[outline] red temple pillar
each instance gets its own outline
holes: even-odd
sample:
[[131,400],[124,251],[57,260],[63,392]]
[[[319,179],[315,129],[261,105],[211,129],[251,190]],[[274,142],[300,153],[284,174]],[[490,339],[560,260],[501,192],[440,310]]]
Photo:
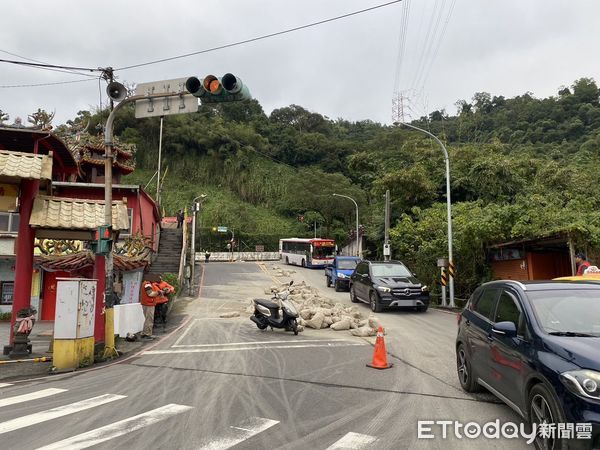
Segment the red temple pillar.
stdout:
[[29,222],[33,205],[34,199],[38,192],[39,184],[39,180],[21,180],[20,205],[20,214],[19,231],[17,240],[14,289],[10,335],[10,345],[13,346],[14,332],[14,325],[16,321],[17,313],[21,309],[30,307],[34,250],[35,230],[29,226]]
[[97,281],[96,299],[95,318],[94,336],[95,344],[104,343],[105,339],[104,301],[106,279],[105,263],[105,257],[101,255],[95,255],[94,273],[94,277]]

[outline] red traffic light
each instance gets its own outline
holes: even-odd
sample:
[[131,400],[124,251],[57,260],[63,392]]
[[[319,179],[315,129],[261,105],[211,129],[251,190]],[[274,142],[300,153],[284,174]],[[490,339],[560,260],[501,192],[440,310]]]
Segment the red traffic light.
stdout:
[[203,86],[205,90],[212,94],[217,94],[221,91],[222,87],[221,88],[221,83],[217,77],[213,75],[209,75],[204,78],[203,82]]

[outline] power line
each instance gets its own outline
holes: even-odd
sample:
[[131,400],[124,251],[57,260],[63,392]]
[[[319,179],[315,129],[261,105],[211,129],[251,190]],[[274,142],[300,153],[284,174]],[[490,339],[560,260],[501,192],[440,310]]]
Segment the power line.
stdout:
[[18,61],[12,60],[0,59],[0,62],[31,67],[40,68],[49,68],[71,70],[75,70],[93,72],[101,72],[104,70],[100,68],[92,68],[78,67],[49,64],[33,62]]
[[88,78],[77,80],[66,81],[56,82],[43,83],[31,84],[6,85],[0,85],[0,88],[16,88],[33,87],[48,86],[68,84],[84,82],[91,81],[95,81],[97,77],[92,78]]
[[[58,69],[47,67],[37,67],[43,70],[53,71],[57,72],[74,74],[84,76],[96,78],[96,75],[79,72],[74,71],[70,70]],[[46,64],[45,62],[26,57],[15,53],[0,49],[0,52],[13,56],[26,60],[42,64]]]
[[395,0],[389,2],[349,13],[311,23],[296,27],[240,41],[194,52],[138,64],[126,66],[115,69],[121,71],[160,63],[197,55],[215,51],[233,47],[274,37],[293,32],[312,27],[339,20],[392,5],[400,2],[404,0]]

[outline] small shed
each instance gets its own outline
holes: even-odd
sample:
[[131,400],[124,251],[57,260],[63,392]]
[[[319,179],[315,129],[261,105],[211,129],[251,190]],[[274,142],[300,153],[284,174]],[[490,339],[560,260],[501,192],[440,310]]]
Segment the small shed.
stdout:
[[493,279],[530,280],[541,280],[574,275],[576,271],[574,256],[576,242],[581,242],[581,237],[566,233],[561,233],[548,236],[511,241],[490,245],[487,249],[487,256],[493,275]]

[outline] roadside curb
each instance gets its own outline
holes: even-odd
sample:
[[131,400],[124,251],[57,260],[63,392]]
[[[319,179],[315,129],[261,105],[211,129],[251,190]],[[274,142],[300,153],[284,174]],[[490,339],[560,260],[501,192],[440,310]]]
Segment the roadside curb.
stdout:
[[430,305],[430,309],[433,310],[447,314],[455,315],[461,312],[463,310],[450,310],[446,308],[440,307],[431,307]]
[[119,358],[111,361],[97,363],[89,367],[66,371],[33,378],[19,379],[7,379],[4,381],[10,381],[11,384],[15,384],[52,379],[53,380],[57,380],[66,375],[70,376],[82,374],[99,370],[119,364],[121,364],[139,356],[145,351],[153,349],[159,344],[177,332],[189,323],[191,318],[189,315],[185,315],[178,326],[149,345],[147,345],[144,341],[141,346],[137,346],[136,349],[129,352],[123,352]]

